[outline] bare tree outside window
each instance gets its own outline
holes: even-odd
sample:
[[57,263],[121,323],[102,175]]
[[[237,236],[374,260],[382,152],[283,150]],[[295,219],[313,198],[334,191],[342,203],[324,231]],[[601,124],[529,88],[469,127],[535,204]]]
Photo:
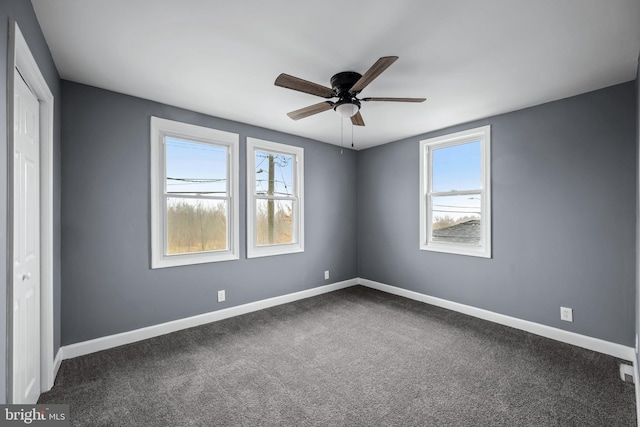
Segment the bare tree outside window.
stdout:
[[166,210],[167,232],[166,253],[169,255],[224,250],[228,249],[228,228],[227,147],[173,138],[166,138]]

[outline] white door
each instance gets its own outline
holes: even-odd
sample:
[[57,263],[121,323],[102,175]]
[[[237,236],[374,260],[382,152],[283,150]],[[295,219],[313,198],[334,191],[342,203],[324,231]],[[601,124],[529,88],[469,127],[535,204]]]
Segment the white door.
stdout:
[[13,404],[31,404],[36,403],[40,393],[40,206],[39,189],[39,103],[16,69],[14,76],[14,198],[13,295],[14,301],[13,324]]

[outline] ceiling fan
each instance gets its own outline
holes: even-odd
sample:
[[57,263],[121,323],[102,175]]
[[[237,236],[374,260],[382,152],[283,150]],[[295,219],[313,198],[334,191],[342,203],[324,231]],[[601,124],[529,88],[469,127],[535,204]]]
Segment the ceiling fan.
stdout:
[[364,126],[364,122],[360,112],[361,102],[377,101],[394,102],[424,102],[426,98],[400,98],[376,97],[358,98],[357,95],[377,77],[399,58],[396,56],[380,57],[363,75],[352,71],[341,72],[334,75],[330,80],[332,88],[327,87],[302,79],[283,73],[279,75],[275,81],[274,85],[294,90],[322,97],[327,99],[338,98],[338,101],[325,101],[287,113],[292,120],[297,120],[325,111],[333,109],[343,117],[350,118],[353,125]]

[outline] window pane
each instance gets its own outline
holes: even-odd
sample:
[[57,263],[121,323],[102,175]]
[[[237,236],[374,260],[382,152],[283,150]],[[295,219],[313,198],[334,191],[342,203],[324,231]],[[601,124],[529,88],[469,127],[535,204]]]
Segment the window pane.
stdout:
[[479,245],[481,237],[481,223],[482,219],[481,210],[481,199],[480,194],[474,195],[441,196],[432,198],[432,242],[441,242],[474,245]]
[[257,195],[294,196],[293,177],[293,156],[256,150],[255,154],[256,176],[256,186],[255,191]]
[[293,243],[293,208],[294,202],[290,200],[278,200],[256,199],[256,234],[258,246]]
[[227,195],[227,147],[167,137],[166,142],[166,193],[187,193]]
[[434,149],[432,156],[432,191],[437,192],[443,192],[457,190],[468,190],[481,189],[481,145],[480,141]]
[[223,250],[227,250],[227,216],[228,204],[226,200],[195,199],[187,198],[167,198],[167,254],[177,254]]

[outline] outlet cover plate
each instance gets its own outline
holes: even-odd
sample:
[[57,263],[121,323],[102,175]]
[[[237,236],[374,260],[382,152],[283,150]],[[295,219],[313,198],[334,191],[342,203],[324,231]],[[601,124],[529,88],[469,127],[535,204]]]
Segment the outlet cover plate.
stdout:
[[224,302],[226,298],[225,290],[222,290],[218,291],[218,302]]
[[329,270],[327,270],[324,272],[324,276],[325,280],[328,280],[330,276],[329,275]]
[[573,322],[573,317],[572,308],[562,307],[561,308],[561,320],[571,322]]
[[632,366],[628,364],[622,363],[620,365],[620,375],[622,380],[626,382],[634,383],[634,373],[633,366]]

